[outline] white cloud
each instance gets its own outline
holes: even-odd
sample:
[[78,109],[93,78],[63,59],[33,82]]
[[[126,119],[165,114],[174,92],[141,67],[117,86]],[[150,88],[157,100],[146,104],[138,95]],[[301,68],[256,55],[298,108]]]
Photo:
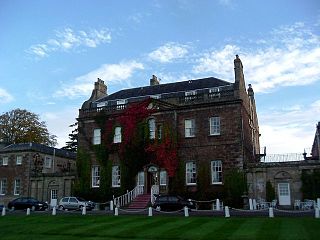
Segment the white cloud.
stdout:
[[148,54],[148,55],[151,60],[158,61],[162,63],[166,63],[170,62],[175,59],[182,58],[188,53],[189,46],[177,43],[171,42],[169,42]]
[[4,89],[0,88],[0,104],[3,104],[11,102],[14,98],[11,94]]
[[56,31],[54,38],[51,38],[44,43],[32,45],[27,51],[27,52],[40,58],[47,57],[51,52],[62,51],[66,51],[80,47],[85,47],[94,48],[101,44],[106,43],[111,43],[111,31],[104,29],[98,30],[94,29],[86,32],[82,30],[78,31],[75,31],[70,28],[66,28],[61,31]]
[[320,111],[320,99],[306,106],[296,105],[290,106],[284,109],[275,109],[261,112],[259,116],[261,139],[261,147],[267,146],[267,153],[302,153],[306,149],[310,149],[312,145],[315,132],[315,124],[319,121]]
[[144,69],[143,64],[135,61],[125,61],[127,62],[122,62],[118,64],[105,64],[98,68],[84,75],[77,77],[72,85],[63,85],[61,89],[56,92],[55,96],[59,97],[66,96],[72,98],[82,96],[88,96],[91,92],[93,88],[93,82],[98,78],[103,80],[108,84],[115,84],[119,83],[121,84],[127,80],[133,75],[136,70],[140,70]]
[[290,86],[307,85],[320,80],[320,37],[316,35],[302,23],[297,23],[292,26],[282,27],[276,30],[271,33],[271,38],[257,41],[257,49],[252,50],[242,49],[236,45],[227,45],[220,50],[215,50],[203,54],[201,58],[197,60],[197,65],[193,67],[193,72],[197,74],[204,73],[214,73],[219,77],[228,79],[232,75],[233,63],[229,60],[234,58],[235,54],[239,54],[244,66],[245,79],[247,83],[252,83],[256,92],[266,92],[281,86]]

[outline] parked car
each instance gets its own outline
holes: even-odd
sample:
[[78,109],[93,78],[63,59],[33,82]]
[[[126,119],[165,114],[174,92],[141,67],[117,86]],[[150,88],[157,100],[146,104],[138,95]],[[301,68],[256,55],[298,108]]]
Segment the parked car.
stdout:
[[31,197],[20,197],[9,202],[8,204],[8,208],[10,209],[14,208],[15,209],[25,209],[29,208],[33,210],[45,210],[48,208],[48,204],[45,202],[43,202]]
[[85,199],[78,197],[64,197],[59,201],[59,205],[58,206],[60,210],[68,209],[77,209],[82,210],[83,207],[86,207],[87,210],[91,210],[95,207],[95,203],[90,201],[86,201]]
[[187,200],[182,198],[182,197],[175,195],[159,195],[156,199],[153,205],[154,208],[158,210],[172,211],[176,210],[180,210],[184,208],[185,206],[189,208],[190,209],[195,209],[195,203],[189,199]]

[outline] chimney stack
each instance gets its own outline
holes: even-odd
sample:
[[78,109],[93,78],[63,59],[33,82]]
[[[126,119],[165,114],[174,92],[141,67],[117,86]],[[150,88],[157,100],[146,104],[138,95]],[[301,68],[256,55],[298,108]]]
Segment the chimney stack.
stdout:
[[158,76],[152,75],[152,78],[150,80],[150,86],[159,85],[160,84],[160,80],[156,77]]

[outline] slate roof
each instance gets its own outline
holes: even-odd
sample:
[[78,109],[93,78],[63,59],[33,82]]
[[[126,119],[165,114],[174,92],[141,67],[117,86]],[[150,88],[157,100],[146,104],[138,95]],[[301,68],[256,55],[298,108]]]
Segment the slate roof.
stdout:
[[201,89],[211,88],[229,85],[232,85],[232,83],[219,79],[211,77],[207,78],[171,83],[155,85],[121,90],[96,101],[101,102],[112,100],[122,99],[126,99],[144,96],[149,96],[163,94],[168,93],[183,92]]
[[55,156],[57,156],[71,159],[75,159],[76,157],[76,153],[69,151],[61,149],[59,149],[47,146],[42,144],[34,143],[20,143],[16,144],[11,144],[1,149],[0,150],[0,154],[3,153],[15,152],[28,151],[40,152],[46,154],[53,155],[55,149]]

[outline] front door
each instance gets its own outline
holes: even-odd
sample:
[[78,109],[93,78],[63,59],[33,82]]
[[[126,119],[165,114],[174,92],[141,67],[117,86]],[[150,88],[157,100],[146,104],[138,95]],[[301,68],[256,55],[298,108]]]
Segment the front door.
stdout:
[[58,190],[56,189],[51,189],[51,195],[50,193],[51,197],[50,202],[50,206],[53,207],[57,206],[57,198]]
[[279,205],[291,205],[290,190],[290,188],[289,183],[278,183],[278,193]]

